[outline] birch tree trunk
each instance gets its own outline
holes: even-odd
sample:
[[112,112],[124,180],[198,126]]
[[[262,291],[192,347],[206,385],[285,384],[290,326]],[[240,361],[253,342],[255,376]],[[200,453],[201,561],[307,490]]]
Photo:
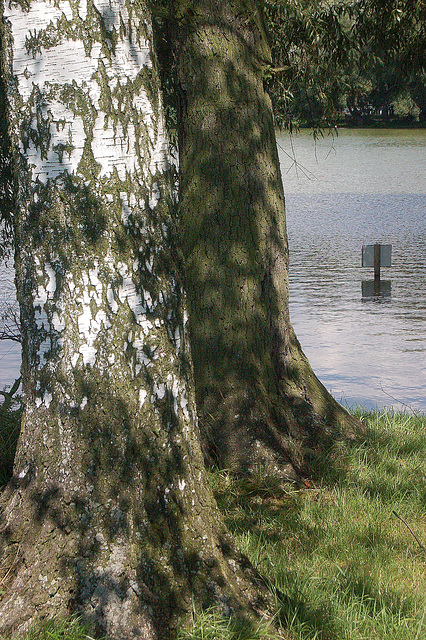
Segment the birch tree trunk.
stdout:
[[23,378],[25,409],[12,480],[1,497],[0,533],[1,559],[0,633],[24,632],[36,618],[77,612],[93,626],[94,632],[119,640],[170,638],[178,616],[189,613],[193,604],[204,606],[214,602],[225,611],[251,616],[259,593],[250,570],[232,545],[209,490],[199,446],[193,392],[193,379],[185,323],[184,300],[175,264],[172,226],[175,174],[165,132],[149,12],[146,3],[127,0],[31,1],[5,9],[2,30],[2,68],[8,93],[8,118],[17,188],[14,213],[17,285],[23,336]]
[[333,399],[313,373],[291,326],[288,308],[288,255],[284,197],[270,100],[263,88],[263,74],[271,62],[260,9],[262,3],[255,0],[201,0],[197,3],[175,1],[175,50],[181,94],[180,133],[180,204],[182,215],[181,229],[189,306],[191,345],[195,371],[197,402],[206,454],[226,468],[247,472],[263,466],[275,475],[294,475],[294,467],[308,469],[309,451],[328,445],[331,440],[357,428],[357,422]]

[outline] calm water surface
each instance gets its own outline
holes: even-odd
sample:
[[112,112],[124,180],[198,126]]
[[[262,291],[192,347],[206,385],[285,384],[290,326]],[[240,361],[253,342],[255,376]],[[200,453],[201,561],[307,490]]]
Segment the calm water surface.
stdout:
[[[14,342],[8,341],[0,341],[0,390],[12,384],[19,375],[19,371],[21,356],[21,352],[20,345]],[[13,281],[13,272],[11,268],[7,268],[0,262],[0,314],[4,309],[6,305],[16,303]],[[0,403],[4,399],[0,396]]]
[[[288,231],[290,247],[290,310],[292,321],[303,348],[317,374],[337,399],[351,406],[358,404],[371,408],[389,406],[426,412],[426,131],[341,130],[337,137],[328,136],[315,143],[307,131],[291,139],[286,135],[279,137],[279,149],[286,194]],[[382,270],[382,279],[390,282],[390,296],[362,296],[362,282],[373,279],[373,269],[361,268],[361,245],[376,242],[393,245],[392,268]]]
[[[303,348],[319,377],[338,399],[352,406],[359,403],[366,407],[389,406],[426,412],[426,131],[341,130],[337,137],[328,136],[315,143],[307,131],[290,139],[288,135],[280,136],[278,142],[286,195],[290,258],[291,318]],[[391,296],[362,298],[362,282],[373,279],[372,269],[361,268],[361,246],[375,242],[393,245],[393,267],[382,271],[382,278],[390,282]],[[13,382],[19,371],[20,350],[18,345],[0,342],[0,388]]]

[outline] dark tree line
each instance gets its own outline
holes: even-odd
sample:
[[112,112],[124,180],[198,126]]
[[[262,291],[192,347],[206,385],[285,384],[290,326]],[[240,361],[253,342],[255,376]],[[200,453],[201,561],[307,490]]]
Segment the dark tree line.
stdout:
[[414,120],[424,121],[426,104],[426,89],[425,60],[426,38],[425,26],[426,12],[424,3],[418,0],[371,0],[336,2],[293,0],[266,0],[264,5],[266,22],[270,38],[274,63],[267,73],[267,85],[272,97],[276,121],[281,126],[290,126],[295,123],[313,126],[327,126],[338,123],[365,124],[399,118],[399,122]]

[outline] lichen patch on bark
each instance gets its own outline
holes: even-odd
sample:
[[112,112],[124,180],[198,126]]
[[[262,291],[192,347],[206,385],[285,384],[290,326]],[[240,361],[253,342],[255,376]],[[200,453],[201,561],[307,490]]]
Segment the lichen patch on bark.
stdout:
[[0,633],[25,631],[37,616],[81,614],[98,633],[120,640],[169,639],[178,617],[191,613],[192,602],[201,607],[210,604],[251,617],[259,591],[254,574],[231,543],[208,486],[199,444],[183,290],[175,256],[173,218],[175,170],[165,129],[160,88],[147,3],[124,0],[81,2],[30,0],[26,5],[13,4],[4,15],[10,39],[2,51],[8,82],[9,129],[17,170],[15,229],[17,281],[23,331],[23,384],[26,403],[13,478],[0,500],[0,574],[5,590],[0,601]]

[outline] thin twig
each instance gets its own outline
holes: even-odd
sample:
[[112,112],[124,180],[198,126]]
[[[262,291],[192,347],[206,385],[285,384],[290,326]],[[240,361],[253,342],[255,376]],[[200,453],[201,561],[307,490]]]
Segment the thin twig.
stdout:
[[392,510],[392,512],[397,518],[403,522],[403,523],[408,529],[420,547],[425,553],[426,551],[426,547],[422,545],[422,544],[411,528],[407,523],[401,516],[397,514],[395,510]]
[[385,391],[383,387],[382,382],[380,382],[380,385],[381,391],[391,399],[411,411],[414,416],[418,416],[420,412],[419,410],[414,409],[408,404],[403,402],[386,391]]
[[307,179],[312,180],[316,180],[315,174],[308,169],[302,165],[297,161],[293,141],[293,137],[290,133],[290,141],[292,153],[294,155],[291,155],[287,152],[285,150],[278,142],[276,144],[281,150],[292,162],[291,166],[287,169],[286,173],[288,173],[294,166],[296,171],[296,175],[298,178],[298,169],[300,169]]
[[19,553],[20,553],[22,543],[18,544],[18,548],[14,559],[8,570],[5,575],[1,578],[0,582],[0,586],[4,584],[6,581],[9,575],[14,568],[17,562]]

